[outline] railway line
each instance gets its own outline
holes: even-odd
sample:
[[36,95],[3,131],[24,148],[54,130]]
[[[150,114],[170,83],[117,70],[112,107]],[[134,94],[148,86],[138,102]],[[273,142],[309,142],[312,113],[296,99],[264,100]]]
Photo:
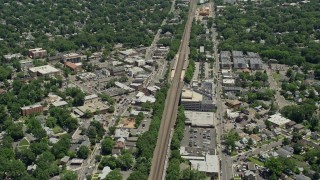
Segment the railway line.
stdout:
[[189,47],[188,47],[193,18],[195,12],[196,2],[195,0],[190,0],[190,6],[188,16],[180,46],[179,48],[178,55],[171,72],[174,73],[170,76],[171,78],[171,85],[166,98],[165,108],[163,114],[159,131],[156,147],[154,151],[153,156],[151,169],[148,180],[160,180],[165,179],[165,167],[168,157],[167,157],[170,144],[170,135],[174,126],[177,117],[178,105],[183,84],[183,75],[182,70],[187,66],[188,60],[188,53]]

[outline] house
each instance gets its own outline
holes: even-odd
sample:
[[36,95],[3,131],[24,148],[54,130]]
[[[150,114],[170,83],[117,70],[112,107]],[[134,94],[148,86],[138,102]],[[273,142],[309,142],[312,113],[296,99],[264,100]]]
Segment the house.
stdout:
[[231,52],[232,54],[233,59],[234,58],[243,57],[244,56],[242,51],[233,51]]
[[256,174],[253,172],[249,170],[248,170],[244,172],[244,179],[247,180],[256,180]]
[[120,155],[122,150],[125,149],[125,139],[123,137],[119,138],[116,142],[115,145],[112,150],[112,154],[115,154]]
[[263,63],[261,59],[259,58],[250,58],[249,60],[250,68],[253,70],[259,70],[263,69]]
[[68,53],[70,54],[66,54],[62,56],[62,60],[64,64],[66,62],[79,63],[86,59],[86,56],[85,55],[81,55],[76,53]]
[[64,156],[62,159],[61,157],[60,164],[67,164],[69,162],[70,158],[69,156]]
[[47,50],[45,50],[41,48],[36,48],[32,49],[29,49],[28,52],[28,56],[33,59],[42,58],[47,57]]
[[285,129],[289,129],[293,128],[294,125],[295,127],[296,123],[297,122],[291,121],[287,123],[286,123],[285,127],[287,128]]
[[39,104],[33,104],[35,105],[26,106],[22,107],[21,110],[22,115],[25,116],[35,113],[42,113],[43,111],[43,106]]
[[50,77],[55,76],[60,74],[60,70],[57,69],[49,65],[43,65],[45,66],[41,66],[29,68],[29,74],[33,77],[39,76],[43,76]]
[[291,157],[292,155],[292,153],[282,148],[279,148],[276,152],[278,153],[280,157],[287,158]]
[[107,166],[103,168],[102,172],[98,175],[98,179],[103,180],[101,179],[105,179],[108,174],[112,171],[110,167],[108,166]]
[[232,108],[236,108],[241,107],[239,106],[243,103],[241,101],[237,100],[227,100],[226,104],[227,106]]
[[296,174],[296,180],[310,180],[312,179],[302,174],[298,174],[297,176]]
[[254,163],[252,162],[248,162],[248,170],[255,172],[257,170]]
[[287,146],[283,146],[282,148],[288,151],[292,154],[294,153],[294,148],[288,145]]
[[31,173],[37,169],[37,165],[35,164],[33,165],[29,165],[27,168],[27,172],[30,173]]
[[116,129],[115,132],[114,138],[116,139],[125,138],[123,139],[127,140],[129,136],[129,131],[126,129]]
[[80,72],[82,69],[82,63],[74,63],[70,62],[66,62],[64,63],[65,67],[69,68],[70,70],[76,73],[76,72]]
[[125,75],[126,71],[125,73],[125,69],[124,66],[112,66],[109,70],[111,75],[114,76],[118,76]]
[[84,160],[82,159],[77,158],[73,158],[70,162],[70,166],[71,165],[81,166],[83,164]]
[[126,49],[128,50],[120,51],[118,52],[119,58],[124,59],[131,56],[135,56],[138,55],[138,52],[132,49]]
[[251,134],[250,137],[252,139],[256,141],[256,142],[260,142],[261,140],[261,139],[258,135],[254,134]]
[[301,124],[297,124],[293,126],[293,129],[296,133],[297,132],[304,130],[304,126]]
[[221,51],[220,54],[220,63],[221,69],[230,69],[232,66],[231,55],[229,51]]
[[239,57],[237,57],[233,59],[233,67],[236,69],[242,69],[247,68],[247,60],[245,58]]

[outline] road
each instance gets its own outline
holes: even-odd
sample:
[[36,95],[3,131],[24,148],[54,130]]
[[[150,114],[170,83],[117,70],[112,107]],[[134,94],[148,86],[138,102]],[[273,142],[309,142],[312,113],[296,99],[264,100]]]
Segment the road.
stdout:
[[279,107],[279,109],[281,109],[286,106],[290,105],[294,105],[295,104],[287,100],[282,96],[278,90],[280,89],[280,88],[276,82],[276,81],[273,76],[272,71],[266,64],[265,66],[266,72],[268,76],[268,79],[270,86],[271,89],[276,90],[275,98],[277,103]]
[[179,56],[177,65],[176,70],[166,97],[165,107],[162,118],[158,136],[156,147],[154,151],[153,156],[151,169],[148,180],[160,180],[165,179],[165,170],[166,170],[165,166],[168,159],[167,154],[168,156],[167,150],[168,152],[171,131],[175,123],[180,95],[183,85],[181,75],[185,59],[187,55],[188,51],[188,45],[190,37],[190,33],[195,9],[196,1],[192,0],[190,2],[190,7],[188,17],[183,35],[178,53],[179,53]]
[[[216,139],[217,145],[217,150],[220,160],[220,166],[221,170],[219,175],[219,179],[225,180],[229,180],[233,178],[232,161],[231,156],[222,153],[221,144],[221,139],[223,135],[224,131],[224,121],[227,121],[224,119],[225,107],[224,102],[221,98],[222,87],[221,80],[217,79],[216,92],[217,110],[217,120],[216,124],[217,140]],[[219,73],[218,75],[220,69],[219,65],[218,46],[218,41],[217,39],[218,33],[216,32],[215,23],[212,29],[212,37],[214,48],[215,67],[214,72],[214,76],[217,78],[219,77]],[[213,18],[215,18],[215,8],[213,2],[211,5],[212,13],[211,13]]]

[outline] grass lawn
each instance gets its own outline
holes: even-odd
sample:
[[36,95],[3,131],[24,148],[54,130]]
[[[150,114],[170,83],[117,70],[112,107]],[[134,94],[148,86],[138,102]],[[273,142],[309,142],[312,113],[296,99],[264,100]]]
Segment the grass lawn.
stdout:
[[26,145],[22,146],[18,146],[18,148],[21,152],[21,150],[25,150],[28,149],[29,145]]
[[62,131],[64,130],[60,127],[59,126],[55,126],[53,129],[53,133],[55,134],[64,132]]
[[241,180],[241,178],[239,177],[234,177],[233,180]]
[[264,163],[253,157],[249,157],[248,159],[252,162],[260,166],[264,166]]
[[28,146],[31,144],[24,138],[20,141],[19,146]]
[[278,83],[280,81],[281,75],[276,73],[273,73],[273,76],[276,82]]

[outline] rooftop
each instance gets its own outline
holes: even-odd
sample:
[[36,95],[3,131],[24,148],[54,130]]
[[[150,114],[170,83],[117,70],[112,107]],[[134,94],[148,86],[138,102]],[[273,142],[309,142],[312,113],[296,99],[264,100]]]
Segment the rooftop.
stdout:
[[188,89],[184,89],[183,91],[182,89],[182,94],[181,98],[182,96],[181,100],[186,101],[201,101],[203,100],[203,96],[201,94],[194,91]]
[[42,66],[29,68],[30,71],[35,73],[37,72],[43,74],[47,74],[59,72],[60,70],[57,69],[49,65],[46,65]]
[[43,107],[42,106],[41,104],[32,104],[34,105],[25,106],[20,109],[24,110],[31,109],[39,107]]
[[192,126],[210,127],[214,126],[214,117],[215,117],[213,112],[203,112],[189,111],[185,111],[185,115],[187,119],[186,122],[186,123],[190,122]]
[[292,120],[286,119],[288,118],[282,117],[283,116],[279,113],[278,113],[276,114],[275,114],[271,116],[270,117],[268,120],[268,121],[272,122],[272,123],[277,125],[280,126],[285,125],[285,124],[290,122]]
[[219,160],[217,155],[208,155],[208,153],[205,157],[205,161],[194,160],[190,160],[191,165],[193,169],[197,169],[198,171],[210,173],[219,173]]

